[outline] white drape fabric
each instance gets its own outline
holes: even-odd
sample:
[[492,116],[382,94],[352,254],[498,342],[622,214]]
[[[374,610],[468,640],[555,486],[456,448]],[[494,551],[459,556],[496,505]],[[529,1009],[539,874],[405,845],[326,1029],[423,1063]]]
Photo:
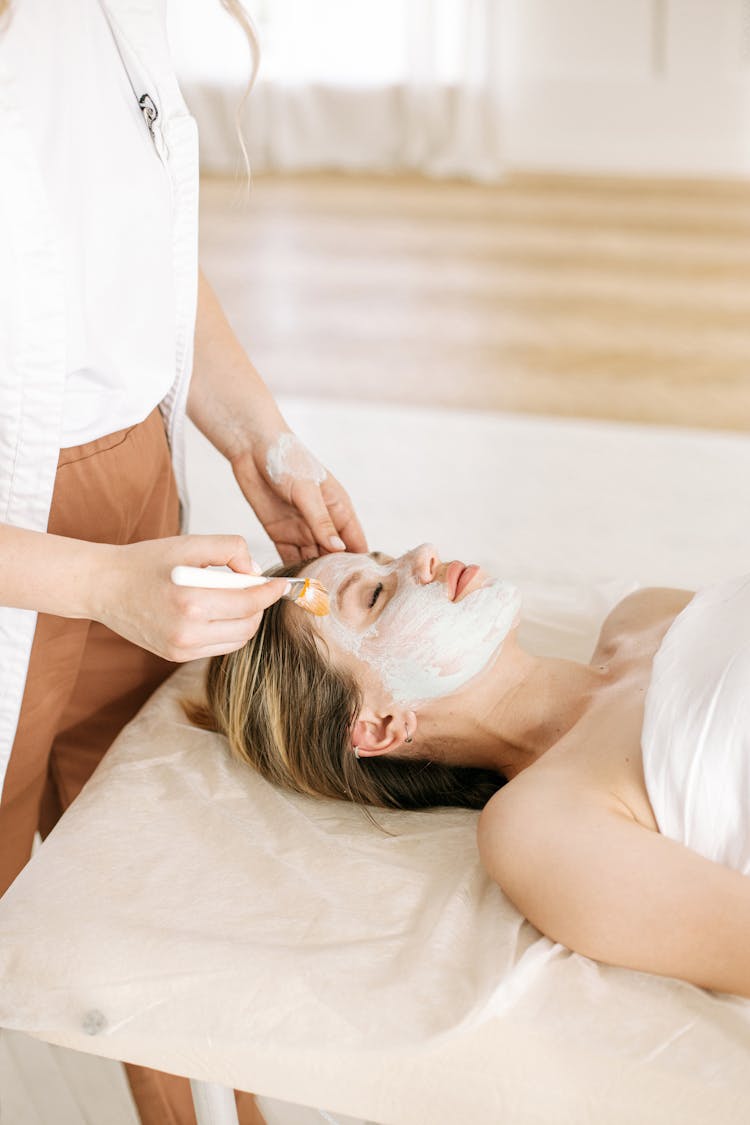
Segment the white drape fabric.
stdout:
[[660,831],[709,859],[750,876],[750,699],[747,688],[750,671],[750,574],[716,583],[701,589],[671,625],[655,657],[651,681],[646,698],[642,741],[645,784]]
[[[312,6],[307,0],[276,0],[272,3],[245,3],[258,24],[261,41],[261,63],[257,83],[240,116],[253,171],[328,169],[383,172],[411,170],[437,177],[459,176],[484,181],[499,180],[504,168],[501,118],[503,79],[503,0],[321,0]],[[200,126],[202,171],[232,173],[241,165],[233,120],[250,70],[249,53],[239,28],[219,7],[197,0],[172,5],[170,24],[175,64],[184,94]]]

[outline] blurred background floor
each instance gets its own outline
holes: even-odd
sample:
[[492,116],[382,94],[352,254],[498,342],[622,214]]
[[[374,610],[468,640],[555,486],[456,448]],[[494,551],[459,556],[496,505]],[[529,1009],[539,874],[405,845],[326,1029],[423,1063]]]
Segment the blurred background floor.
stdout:
[[387,177],[322,173],[255,176],[249,203],[241,180],[203,179],[201,190],[201,262],[249,354],[275,393],[489,410],[500,410],[744,430],[750,429],[750,185],[740,182],[517,176],[497,186],[405,176]]

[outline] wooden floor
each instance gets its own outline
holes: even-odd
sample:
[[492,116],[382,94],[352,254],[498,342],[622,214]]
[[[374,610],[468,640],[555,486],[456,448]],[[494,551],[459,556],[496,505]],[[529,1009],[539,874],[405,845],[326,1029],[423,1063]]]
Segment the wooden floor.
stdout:
[[256,177],[249,205],[236,182],[205,180],[202,185],[201,261],[252,358],[275,392],[579,416],[747,430],[750,426],[750,185],[518,178],[498,188],[454,182],[318,174],[294,177]]

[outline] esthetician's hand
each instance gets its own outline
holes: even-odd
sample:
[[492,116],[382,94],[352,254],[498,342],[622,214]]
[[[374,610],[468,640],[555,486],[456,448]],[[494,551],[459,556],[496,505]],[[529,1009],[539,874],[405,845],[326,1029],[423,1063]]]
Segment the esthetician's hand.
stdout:
[[295,436],[285,422],[274,399],[230,325],[207,278],[199,271],[198,301],[194,345],[194,361],[186,406],[188,417],[230,463],[240,487],[286,564],[314,558],[324,553],[347,549],[358,554],[367,550],[366,540],[347,493]]
[[263,610],[283,596],[288,580],[280,578],[245,590],[213,589],[176,586],[169,577],[175,565],[206,566],[226,566],[244,574],[257,574],[261,572],[253,562],[244,539],[234,535],[185,535],[118,546],[88,545],[95,552],[95,571],[89,577],[91,607],[88,615],[138,645],[171,661],[180,662],[234,651],[242,647],[257,631]]
[[336,479],[330,474],[290,430],[277,430],[257,437],[250,449],[230,459],[234,474],[242,490],[285,563],[313,559],[325,553],[344,550],[360,553],[367,552],[367,542],[348,495]]

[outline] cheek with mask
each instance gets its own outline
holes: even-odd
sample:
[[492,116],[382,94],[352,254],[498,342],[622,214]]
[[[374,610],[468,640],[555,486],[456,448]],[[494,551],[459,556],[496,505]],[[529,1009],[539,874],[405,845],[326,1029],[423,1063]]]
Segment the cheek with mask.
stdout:
[[[370,667],[396,702],[411,706],[455,693],[485,669],[499,651],[510,630],[517,621],[521,602],[519,590],[509,583],[492,579],[457,602],[450,601],[443,582],[419,583],[412,575],[399,574],[398,588],[376,621],[359,633],[332,614],[321,629],[339,646]],[[367,568],[376,580],[391,573],[397,566]]]

